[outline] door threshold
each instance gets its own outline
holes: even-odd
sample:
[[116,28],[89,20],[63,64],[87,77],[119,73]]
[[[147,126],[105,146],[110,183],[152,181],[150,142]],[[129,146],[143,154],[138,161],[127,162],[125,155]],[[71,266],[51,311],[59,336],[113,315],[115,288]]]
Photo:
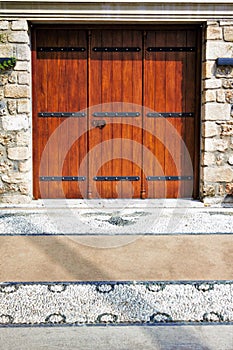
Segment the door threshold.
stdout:
[[104,208],[102,209],[143,208],[202,208],[206,205],[199,200],[195,200],[191,198],[181,199],[116,199],[103,199],[43,199],[33,200],[29,203],[25,204],[12,204],[0,203],[0,208],[18,208],[39,209],[48,208],[53,209],[60,208],[58,209],[65,208],[90,209],[99,209]]

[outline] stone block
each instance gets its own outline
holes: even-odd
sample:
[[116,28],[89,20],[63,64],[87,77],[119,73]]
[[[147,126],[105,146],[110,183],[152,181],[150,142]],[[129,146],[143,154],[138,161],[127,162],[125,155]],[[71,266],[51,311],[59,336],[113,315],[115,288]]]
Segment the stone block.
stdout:
[[8,110],[9,114],[14,115],[16,114],[16,101],[14,100],[8,100],[7,103]]
[[0,72],[0,86],[2,86],[6,85],[8,80],[8,76],[5,74],[1,74]]
[[30,111],[30,104],[28,99],[21,99],[17,101],[17,112],[20,113],[29,113]]
[[214,103],[207,103],[201,108],[203,108],[202,111],[204,119],[205,120],[226,120],[230,119],[230,105],[228,104],[222,104],[216,103],[212,102]]
[[220,135],[223,136],[233,136],[233,126],[231,123],[230,125],[226,123],[226,124],[221,125],[221,130]]
[[205,166],[209,166],[214,165],[216,160],[215,161],[215,157],[214,153],[206,152],[204,152],[203,155],[202,165]]
[[15,84],[17,81],[17,73],[15,72],[11,72],[8,77],[8,82],[11,84]]
[[15,31],[11,33],[8,36],[8,41],[14,43],[29,43],[29,37],[27,33],[28,32],[20,31]]
[[218,134],[218,130],[217,126],[215,122],[211,122],[207,121],[208,122],[203,123],[202,128],[202,136],[205,137],[213,137],[217,135]]
[[219,22],[220,26],[233,26],[233,21],[231,20],[220,20]]
[[5,20],[0,20],[0,30],[8,30],[9,28],[9,22]]
[[26,30],[27,32],[28,28],[28,24],[26,20],[18,20],[16,21],[12,21],[12,24],[11,29],[14,30]]
[[0,164],[0,172],[2,176],[2,174],[6,174],[10,171],[12,171],[14,166],[12,161],[11,161],[7,159],[3,160]]
[[207,152],[216,152],[214,151],[225,152],[228,148],[228,141],[226,140],[220,139],[206,138],[204,142],[204,150]]
[[6,116],[2,117],[2,126],[4,130],[12,131],[16,130],[15,131],[24,129],[27,130],[29,126],[29,121],[27,116],[23,115],[19,116],[15,116],[17,117],[10,116]]
[[232,195],[233,195],[233,183],[229,183],[227,184],[226,185],[225,190],[227,194]]
[[26,44],[22,44],[24,45],[17,45],[17,59],[19,60],[26,61],[30,61],[31,54],[29,46]]
[[233,79],[224,79],[222,84],[224,88],[229,89],[233,89]]
[[7,41],[7,34],[2,32],[0,34],[0,43],[5,43],[6,45]]
[[18,61],[17,60],[16,65],[14,68],[15,71],[30,71],[30,63],[28,62],[22,61]]
[[22,98],[29,97],[30,95],[30,91],[28,86],[18,85],[7,85],[9,86],[5,86],[5,97],[10,98]]
[[7,152],[8,154],[8,158],[12,160],[25,160],[29,158],[29,151],[28,147],[18,146],[19,147],[14,147],[8,148]]
[[31,169],[31,161],[29,160],[25,160],[27,161],[23,161],[19,162],[18,167],[20,172],[29,172]]
[[0,57],[3,58],[8,57],[12,57],[13,55],[13,45],[7,44],[0,44]]
[[203,100],[204,104],[206,102],[216,102],[216,90],[205,90],[203,94]]
[[31,198],[30,196],[26,196],[22,194],[7,194],[5,195],[1,195],[0,197],[0,201],[1,203],[10,204],[26,204],[30,203],[32,199]]
[[30,187],[28,183],[26,182],[19,185],[19,191],[24,195],[28,195],[30,192]]
[[30,77],[29,73],[23,72],[24,73],[19,73],[18,76],[18,84],[23,85],[29,85],[30,83]]
[[19,114],[22,113],[29,113],[30,111],[30,105],[29,100],[19,100],[17,103],[18,107],[17,110]]
[[206,35],[206,39],[209,40],[218,40],[222,39],[222,28],[217,25],[212,25],[207,27]]
[[15,139],[14,135],[11,134],[13,133],[4,133],[1,129],[0,136],[0,144],[2,144],[4,146],[9,145],[13,143]]
[[226,41],[233,42],[233,26],[231,27],[225,28],[223,29],[224,33],[224,40]]
[[207,61],[202,64],[202,74],[204,79],[208,78],[212,78],[214,76],[216,68],[216,65],[214,61]]
[[226,163],[225,158],[223,154],[218,154],[216,157],[216,165],[221,166],[225,164]]
[[10,171],[12,172],[8,172],[8,174],[3,174],[2,177],[2,181],[8,183],[12,184],[11,183],[15,184],[24,182],[28,179],[27,178],[25,174],[26,173],[15,172],[17,171]]
[[229,90],[225,92],[225,96],[227,104],[228,103],[233,104],[233,90]]
[[218,182],[232,182],[233,180],[233,169],[229,168],[231,167],[207,167],[203,169],[204,173],[204,181],[215,183]]
[[207,196],[214,197],[216,193],[215,187],[212,185],[206,185],[208,186],[204,186],[203,189],[203,196]]
[[233,44],[227,42],[217,41],[207,41],[206,46],[206,59],[209,60],[214,60],[218,58],[219,57],[232,57],[233,53]]
[[228,141],[223,139],[215,139],[213,143],[215,149],[220,152],[225,152],[228,148]]
[[233,156],[230,156],[228,160],[228,163],[231,165],[233,165]]
[[225,94],[224,90],[218,90],[216,94],[216,96],[217,102],[221,103],[225,103],[226,99],[225,101]]
[[221,66],[217,67],[215,76],[218,78],[229,78],[233,77],[233,67],[229,66]]
[[15,139],[17,145],[22,145],[20,146],[24,145],[28,146],[29,145],[31,140],[31,136],[29,131],[21,131],[17,133]]
[[17,81],[17,73],[15,72],[11,72],[8,77],[8,82],[11,84],[15,84]]
[[206,79],[208,80],[204,80],[204,89],[217,89],[221,87],[222,85],[222,83],[220,79]]

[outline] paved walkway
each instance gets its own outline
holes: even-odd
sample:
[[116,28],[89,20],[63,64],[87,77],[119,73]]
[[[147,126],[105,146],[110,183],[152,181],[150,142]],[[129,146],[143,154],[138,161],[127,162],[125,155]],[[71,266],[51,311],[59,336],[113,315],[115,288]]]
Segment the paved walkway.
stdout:
[[144,326],[123,326],[119,327],[115,326],[97,327],[54,327],[32,328],[0,328],[0,349],[9,350],[13,349],[22,350],[40,350],[51,349],[74,350],[101,350],[105,349],[118,350],[233,350],[233,326],[152,326],[148,327]]
[[[133,269],[135,269],[135,280],[141,279],[162,280],[166,278],[180,280],[211,279],[231,279],[232,253],[233,213],[232,206],[219,204],[208,206],[197,201],[175,200],[120,200],[60,201],[38,201],[26,206],[1,206],[0,223],[0,234],[2,251],[0,264],[4,266],[1,279],[7,281],[80,280],[96,280],[119,280],[124,271],[126,280],[130,279]],[[0,350],[17,349],[21,350],[62,349],[95,350],[108,348],[112,350],[180,350],[233,350],[233,325],[171,326],[159,326],[123,326],[39,327],[12,327],[0,328]],[[143,235],[147,236],[130,245],[124,240],[121,248],[108,250],[108,256],[103,248],[77,241],[69,240],[62,235],[87,237],[96,235],[98,240],[102,236],[118,237]],[[117,255],[119,262],[119,274],[117,264],[110,261]],[[83,266],[90,266],[90,270],[82,272]],[[170,273],[164,277],[160,271]],[[155,272],[160,275],[151,276]],[[136,251],[138,245],[141,251]],[[146,259],[141,265],[142,258]],[[26,237],[31,235],[36,237]]]
[[166,234],[170,235],[175,234],[200,234],[219,233],[221,234],[232,233],[233,227],[233,210],[230,204],[206,206],[202,203],[198,201],[186,200],[135,200],[129,199],[105,200],[102,199],[98,200],[55,200],[35,201],[29,206],[1,206],[0,225],[0,234],[10,234],[17,235],[30,234],[34,235],[39,234],[52,234],[97,235],[121,235]]

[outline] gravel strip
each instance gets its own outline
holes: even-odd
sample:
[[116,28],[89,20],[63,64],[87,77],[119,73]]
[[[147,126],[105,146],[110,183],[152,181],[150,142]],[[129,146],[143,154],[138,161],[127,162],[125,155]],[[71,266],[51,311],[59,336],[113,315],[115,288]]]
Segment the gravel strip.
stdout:
[[233,214],[232,209],[215,210],[192,208],[156,208],[152,209],[144,208],[125,208],[121,210],[117,209],[96,209],[58,208],[57,209],[23,210],[2,210],[0,217],[0,234],[18,235],[23,234],[67,234],[90,235],[103,234],[107,235],[124,234],[130,235],[155,234],[195,234],[222,233],[224,234],[233,232]]

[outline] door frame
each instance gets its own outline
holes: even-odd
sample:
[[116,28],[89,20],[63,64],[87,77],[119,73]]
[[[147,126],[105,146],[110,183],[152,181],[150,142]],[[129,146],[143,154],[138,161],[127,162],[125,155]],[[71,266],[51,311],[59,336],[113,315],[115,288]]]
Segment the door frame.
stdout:
[[201,134],[200,136],[201,124],[201,69],[202,47],[202,25],[198,24],[169,24],[154,25],[152,24],[132,24],[128,25],[124,24],[102,24],[104,25],[96,24],[66,24],[59,23],[55,24],[38,24],[32,25],[32,31],[31,35],[32,41],[32,142],[33,182],[33,195],[34,199],[39,199],[39,188],[36,176],[38,176],[39,170],[37,159],[36,146],[36,139],[34,130],[37,128],[36,116],[37,112],[36,108],[37,104],[36,102],[37,98],[35,73],[36,69],[36,42],[37,30],[42,29],[61,29],[84,30],[88,31],[89,30],[108,29],[110,30],[115,29],[142,30],[152,30],[156,31],[171,30],[184,30],[191,29],[196,31],[196,40],[197,44],[196,57],[196,82],[195,101],[196,99],[195,108],[195,116],[196,114],[194,129],[194,139],[195,147],[193,167],[194,169],[193,194],[193,199],[198,199],[200,196],[200,158],[201,151],[200,146]]

